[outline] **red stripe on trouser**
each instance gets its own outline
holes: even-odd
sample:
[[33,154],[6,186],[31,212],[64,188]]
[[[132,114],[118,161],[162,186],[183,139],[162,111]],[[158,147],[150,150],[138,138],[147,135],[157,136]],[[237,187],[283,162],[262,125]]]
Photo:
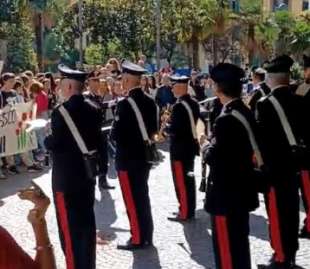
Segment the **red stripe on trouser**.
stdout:
[[129,220],[131,229],[131,236],[132,234],[131,242],[134,244],[140,244],[141,242],[140,230],[135,203],[133,197],[130,184],[129,179],[128,173],[125,171],[120,171],[119,174],[120,183],[125,203],[128,213]]
[[56,202],[55,200],[58,213],[60,226],[61,232],[62,230],[65,246],[65,253],[66,259],[67,269],[73,269],[75,268],[74,263],[74,258],[73,254],[71,236],[70,234],[66,207],[63,193],[59,192],[56,192],[56,197],[55,195]]
[[309,231],[310,233],[310,171],[303,170],[301,173],[303,189],[305,198],[307,205],[307,214],[306,223],[305,223],[307,231]]
[[183,166],[181,162],[179,161],[174,161],[173,163],[173,167],[175,175],[175,179],[177,187],[178,193],[179,191],[180,205],[180,218],[182,219],[186,219],[188,216],[188,209],[187,196],[187,192],[185,184],[185,179],[183,170]]
[[269,203],[268,201],[269,207],[269,216],[271,244],[274,249],[275,253],[275,261],[280,262],[284,262],[285,260],[285,256],[283,250],[281,235],[280,227],[279,216],[277,205],[276,195],[275,190],[274,188],[271,188],[269,194],[268,192],[268,197]]
[[219,249],[220,256],[221,266],[222,269],[231,269],[233,268],[231,255],[230,248],[229,233],[228,235],[227,221],[225,216],[215,216],[215,222],[216,232]]

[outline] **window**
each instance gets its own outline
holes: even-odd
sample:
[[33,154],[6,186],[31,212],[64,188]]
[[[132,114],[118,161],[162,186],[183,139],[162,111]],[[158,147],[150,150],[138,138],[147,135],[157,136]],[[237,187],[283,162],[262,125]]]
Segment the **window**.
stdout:
[[304,0],[303,3],[302,9],[303,11],[306,10],[310,10],[310,0]]
[[239,6],[239,0],[232,0],[230,1],[231,9],[235,12],[239,12],[240,11]]
[[274,0],[273,3],[273,11],[288,10],[288,4],[289,0]]

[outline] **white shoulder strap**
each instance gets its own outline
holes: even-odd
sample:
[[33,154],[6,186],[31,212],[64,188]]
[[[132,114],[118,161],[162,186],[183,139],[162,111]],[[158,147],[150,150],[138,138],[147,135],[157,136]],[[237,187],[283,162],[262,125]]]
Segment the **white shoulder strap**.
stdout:
[[231,114],[233,116],[241,122],[247,131],[250,141],[251,144],[259,167],[263,166],[264,164],[261,152],[258,146],[255,136],[249,123],[245,117],[239,112],[237,110],[233,110]]
[[151,142],[147,133],[147,132],[143,118],[141,113],[135,101],[130,97],[127,98],[127,99],[133,110],[136,116],[138,123],[140,131],[142,135],[144,141]]
[[194,139],[197,139],[198,137],[195,123],[193,113],[190,107],[187,102],[183,101],[181,101],[181,103],[185,108],[189,116],[192,132]]
[[259,90],[262,96],[263,97],[267,96],[266,95],[263,89],[260,87]]
[[59,111],[63,117],[68,127],[77,143],[80,149],[83,154],[89,154],[89,151],[88,151],[84,141],[81,136],[76,126],[68,112],[62,104],[59,108]]
[[297,142],[292,130],[290,123],[289,123],[286,115],[281,105],[277,99],[273,96],[272,95],[268,98],[272,104],[278,115],[282,125],[285,132],[290,145],[292,146],[296,146],[297,144]]

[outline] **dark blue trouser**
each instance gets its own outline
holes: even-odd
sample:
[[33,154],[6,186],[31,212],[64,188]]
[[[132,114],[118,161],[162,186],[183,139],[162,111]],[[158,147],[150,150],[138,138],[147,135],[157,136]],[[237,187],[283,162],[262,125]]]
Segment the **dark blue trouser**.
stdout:
[[239,212],[239,213],[230,214],[226,215],[211,215],[212,229],[212,235],[214,251],[215,255],[216,267],[218,269],[251,269],[250,247],[249,244],[249,213],[245,212],[243,213]]
[[121,167],[118,167],[118,173],[123,196],[129,220],[131,232],[131,243],[136,244],[142,244],[148,242],[152,242],[153,232],[153,221],[151,212],[151,208],[149,196],[148,180],[150,168],[150,165],[143,161],[129,161]]
[[95,219],[93,207],[94,203],[94,190],[72,196],[61,192],[54,192],[54,198],[58,225],[61,244],[66,260],[67,269],[94,269],[96,266],[96,232]]

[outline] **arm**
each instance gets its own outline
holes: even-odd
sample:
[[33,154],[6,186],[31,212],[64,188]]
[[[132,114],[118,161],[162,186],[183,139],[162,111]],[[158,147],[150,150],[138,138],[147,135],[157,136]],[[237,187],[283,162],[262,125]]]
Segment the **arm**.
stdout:
[[112,126],[111,135],[112,140],[116,142],[119,142],[122,136],[122,134],[125,134],[127,130],[126,131],[126,126],[124,122],[125,120],[126,122],[126,113],[124,107],[124,102],[120,102],[117,107],[116,112]]
[[20,191],[18,196],[22,199],[30,201],[34,203],[35,207],[29,212],[28,219],[32,225],[36,241],[36,252],[35,263],[39,266],[36,268],[45,269],[56,269],[56,264],[53,249],[48,235],[47,226],[45,218],[45,214],[50,203],[49,199],[37,185],[33,183],[35,185],[28,189]]
[[63,137],[64,121],[57,109],[55,109],[52,114],[51,120],[51,124],[52,134],[46,137],[45,141],[44,142],[47,149],[52,151],[56,150],[61,147],[61,142],[63,141]]

